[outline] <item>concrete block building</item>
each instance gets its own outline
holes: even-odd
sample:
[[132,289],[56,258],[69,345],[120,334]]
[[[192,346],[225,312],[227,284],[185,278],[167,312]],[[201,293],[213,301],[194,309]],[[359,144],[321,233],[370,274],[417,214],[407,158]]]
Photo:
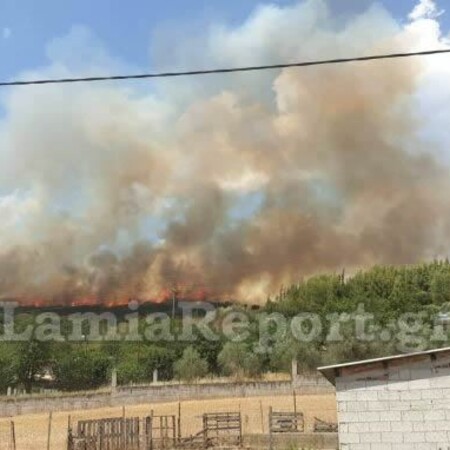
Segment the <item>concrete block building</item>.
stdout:
[[450,348],[433,350],[318,368],[320,372],[336,387],[338,413],[339,443],[341,450],[423,450],[450,450]]

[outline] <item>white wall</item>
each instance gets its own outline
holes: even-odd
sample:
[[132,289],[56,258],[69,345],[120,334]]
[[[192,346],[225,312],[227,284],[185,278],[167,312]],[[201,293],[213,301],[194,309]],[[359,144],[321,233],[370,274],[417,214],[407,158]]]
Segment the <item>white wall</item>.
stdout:
[[412,359],[394,360],[389,361],[387,366],[380,363],[364,367],[358,366],[341,370],[340,376],[336,379],[340,449],[345,450],[400,450],[404,449],[413,450],[450,450],[450,354],[436,354],[436,358],[433,362],[429,356],[417,356]]

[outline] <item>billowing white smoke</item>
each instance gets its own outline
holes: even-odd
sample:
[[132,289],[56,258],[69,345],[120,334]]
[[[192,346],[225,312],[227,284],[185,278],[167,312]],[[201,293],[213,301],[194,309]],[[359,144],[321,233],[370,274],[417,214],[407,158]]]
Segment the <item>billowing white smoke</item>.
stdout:
[[[176,285],[184,295],[259,301],[282,285],[318,271],[358,267],[378,262],[405,263],[447,254],[450,242],[450,201],[448,197],[448,145],[450,141],[450,56],[435,57],[245,74],[164,80],[133,84],[94,84],[47,86],[11,89],[5,101],[6,116],[1,123],[0,144],[0,295],[54,302],[98,301],[117,302],[133,297],[156,300]],[[407,22],[401,25],[378,5],[344,22],[335,22],[323,0],[310,0],[287,7],[261,5],[246,22],[236,28],[215,25],[205,34],[169,52],[155,44],[155,68],[188,69],[274,63],[322,58],[449,47],[449,41],[441,32],[439,24],[440,9],[430,0],[422,0],[411,13]],[[66,37],[49,45],[49,67],[21,75],[31,77],[109,73],[133,70],[108,55],[85,29],[76,28]]]

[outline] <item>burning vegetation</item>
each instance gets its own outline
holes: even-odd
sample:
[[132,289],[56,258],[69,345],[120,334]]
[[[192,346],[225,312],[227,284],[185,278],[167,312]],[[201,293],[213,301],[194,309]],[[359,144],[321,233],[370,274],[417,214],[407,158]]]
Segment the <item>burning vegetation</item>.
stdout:
[[[19,299],[24,304],[122,304],[133,298],[162,302],[172,297],[174,288],[182,298],[260,302],[283,286],[320,271],[362,267],[378,263],[409,263],[447,254],[449,246],[450,214],[448,165],[442,153],[447,137],[430,139],[430,104],[423,100],[424,91],[433,99],[432,85],[443,78],[441,95],[449,95],[448,59],[430,60],[412,59],[327,67],[165,81],[133,86],[117,84],[39,87],[32,90],[13,88],[5,102],[6,116],[2,119],[0,141],[0,296]],[[262,63],[422,49],[445,47],[436,18],[429,11],[415,14],[406,24],[399,24],[379,5],[337,24],[323,1],[308,1],[285,7],[265,6],[238,28],[213,27],[203,39],[207,46],[202,59],[193,54],[196,44],[182,49],[192,67],[236,65],[241,61]],[[71,67],[56,46],[49,48],[49,66],[42,71],[47,75],[113,71],[115,67],[108,59],[99,70],[96,59],[88,56],[81,67]],[[86,30],[74,29],[71,38],[97,49]],[[166,65],[164,48],[155,49],[155,65],[163,69]],[[275,40],[271,30],[279,30]]]

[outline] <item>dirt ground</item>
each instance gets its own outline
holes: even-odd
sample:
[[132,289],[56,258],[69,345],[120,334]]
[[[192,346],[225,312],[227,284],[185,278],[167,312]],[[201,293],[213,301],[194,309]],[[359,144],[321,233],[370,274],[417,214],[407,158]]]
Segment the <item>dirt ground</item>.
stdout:
[[[181,405],[181,427],[183,436],[194,434],[201,430],[202,423],[201,414],[208,412],[235,411],[240,410],[243,418],[243,433],[267,433],[267,427],[269,407],[277,411],[294,411],[294,402],[292,396],[278,396],[274,397],[255,397],[183,401]],[[16,445],[17,450],[47,450],[49,414],[33,414],[0,419],[0,450],[9,450],[10,424],[11,420],[15,422]],[[73,423],[80,419],[93,419],[123,416],[121,407],[90,410],[53,413],[52,420],[50,450],[66,450],[68,416]],[[306,430],[311,429],[314,417],[329,421],[336,422],[336,402],[334,394],[326,395],[309,395],[297,396],[297,409],[305,414]],[[125,410],[126,416],[133,417],[150,415],[152,410],[155,415],[178,414],[178,402],[171,403],[158,403],[151,405],[145,405],[127,406]]]

